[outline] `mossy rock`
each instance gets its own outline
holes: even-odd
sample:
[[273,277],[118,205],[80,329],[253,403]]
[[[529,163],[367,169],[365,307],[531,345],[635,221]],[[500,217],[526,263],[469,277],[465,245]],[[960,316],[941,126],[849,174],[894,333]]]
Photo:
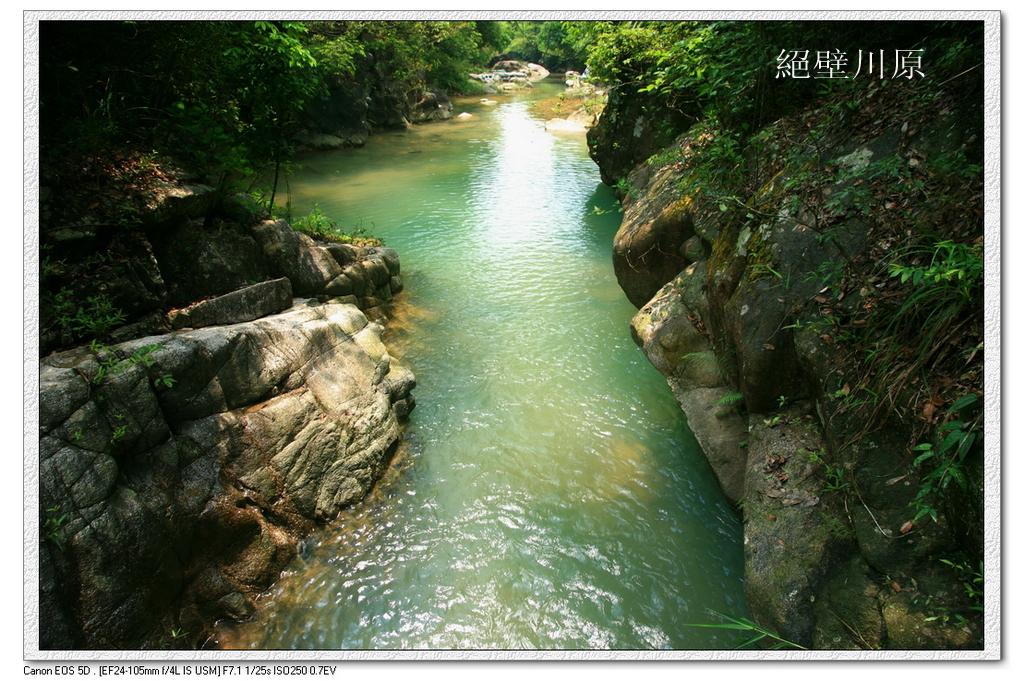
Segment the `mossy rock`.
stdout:
[[873,577],[869,567],[859,556],[855,556],[836,567],[828,577],[815,603],[815,628],[813,640],[815,649],[847,650],[852,649],[876,650],[882,647],[886,633],[878,598],[879,586]]
[[788,639],[806,646],[812,645],[815,628],[815,600],[838,547],[847,542],[839,526],[825,520],[835,512],[828,508],[830,500],[823,497],[820,467],[806,453],[822,449],[822,438],[815,419],[807,414],[805,408],[795,407],[775,415],[751,414],[746,477],[746,491],[743,505],[746,583],[746,593],[751,611],[757,621]]

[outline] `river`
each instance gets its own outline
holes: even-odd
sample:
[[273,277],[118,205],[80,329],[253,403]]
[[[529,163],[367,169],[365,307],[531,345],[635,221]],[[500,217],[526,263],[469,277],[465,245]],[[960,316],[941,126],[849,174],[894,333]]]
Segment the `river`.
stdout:
[[744,639],[737,632],[689,626],[717,621],[710,611],[744,616],[741,523],[723,496],[663,378],[632,343],[627,322],[635,311],[617,286],[612,268],[611,241],[622,216],[611,191],[601,183],[582,136],[556,136],[545,131],[533,105],[558,94],[558,83],[542,83],[530,93],[497,97],[497,107],[461,100],[455,108],[474,116],[373,136],[362,149],[308,154],[289,182],[294,211],[301,214],[316,205],[343,226],[364,228],[400,252],[405,286],[386,336],[390,352],[415,372],[417,405],[392,468],[367,499],[313,536],[276,586],[263,596],[255,620],[219,627],[216,643],[224,648],[305,649],[428,648],[621,648],[733,648]]

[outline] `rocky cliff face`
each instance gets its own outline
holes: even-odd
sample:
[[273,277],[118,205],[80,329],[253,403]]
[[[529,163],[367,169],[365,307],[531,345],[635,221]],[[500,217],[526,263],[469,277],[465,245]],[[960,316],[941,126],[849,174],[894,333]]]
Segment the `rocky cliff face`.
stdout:
[[[899,242],[876,218],[853,204],[874,186],[867,178],[921,172],[921,185],[932,181],[921,165],[958,154],[977,155],[977,138],[947,99],[922,127],[897,116],[899,102],[854,133],[817,139],[808,133],[816,112],[779,123],[761,137],[769,142],[748,154],[749,191],[739,208],[691,188],[704,143],[686,132],[650,161],[641,162],[629,171],[623,221],[614,241],[614,265],[623,291],[640,309],[632,321],[633,338],[668,381],[727,496],[743,509],[747,598],[752,613],[761,624],[798,644],[820,648],[956,648],[980,646],[980,622],[951,558],[970,553],[975,541],[953,517],[980,504],[980,477],[971,481],[960,511],[937,510],[936,520],[909,522],[911,502],[922,483],[923,468],[913,465],[911,447],[931,427],[896,399],[892,416],[870,421],[849,396],[860,377],[845,372],[847,355],[837,341],[840,314],[855,328],[859,311],[880,304],[872,295],[889,285],[884,278],[857,277]],[[628,108],[611,101],[590,142],[606,181],[623,175],[624,156],[610,145]],[[807,169],[807,158],[793,151],[814,144],[820,180],[808,185],[798,180]],[[894,200],[883,199],[879,208],[894,211]]]
[[[195,201],[183,210],[168,211],[150,226],[81,229],[76,234],[43,235],[60,262],[60,290],[76,301],[95,290],[124,306],[126,324],[107,333],[102,341],[51,353],[40,360],[40,648],[163,648],[202,645],[209,627],[220,617],[243,618],[252,612],[253,598],[272,584],[309,531],[366,495],[398,446],[402,421],[413,407],[414,375],[392,359],[381,341],[386,305],[402,288],[398,256],[392,249],[317,242],[280,220],[259,220],[232,203],[203,219],[213,201]],[[107,243],[125,244],[124,257],[103,259],[107,271],[90,274],[88,249]],[[69,345],[56,331],[49,339],[51,346]]]
[[421,82],[398,80],[375,64],[367,63],[356,77],[348,80],[339,79],[329,83],[324,95],[311,103],[306,112],[306,129],[299,134],[296,141],[306,147],[316,149],[330,149],[362,146],[374,131],[406,128],[413,124],[450,119],[453,114],[453,107],[446,93]]

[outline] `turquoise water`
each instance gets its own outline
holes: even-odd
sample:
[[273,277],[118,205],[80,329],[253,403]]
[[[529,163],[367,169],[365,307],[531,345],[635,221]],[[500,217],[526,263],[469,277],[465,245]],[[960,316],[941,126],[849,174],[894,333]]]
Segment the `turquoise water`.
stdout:
[[400,251],[405,285],[386,338],[390,351],[417,374],[417,403],[395,464],[368,499],[308,540],[306,549],[267,595],[253,622],[221,627],[218,643],[231,648],[733,648],[740,640],[732,632],[686,626],[715,620],[706,610],[743,615],[741,525],[722,494],[665,383],[630,339],[628,322],[634,310],[618,288],[612,269],[611,242],[621,217],[611,191],[601,184],[582,135],[556,136],[545,131],[534,104],[558,93],[556,86],[544,84],[528,94],[498,97],[498,106],[459,102],[474,117],[373,136],[365,148],[308,155],[289,183],[294,209],[299,214],[316,205],[342,225],[363,227]]

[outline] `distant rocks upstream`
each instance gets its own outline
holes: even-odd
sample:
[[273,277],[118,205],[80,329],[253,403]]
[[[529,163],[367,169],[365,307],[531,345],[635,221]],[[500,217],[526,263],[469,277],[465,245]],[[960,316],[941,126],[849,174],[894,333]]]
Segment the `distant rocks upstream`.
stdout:
[[470,78],[485,84],[488,92],[511,91],[531,87],[533,83],[547,78],[551,73],[541,65],[514,60],[506,60],[495,63],[490,71],[469,74]]

